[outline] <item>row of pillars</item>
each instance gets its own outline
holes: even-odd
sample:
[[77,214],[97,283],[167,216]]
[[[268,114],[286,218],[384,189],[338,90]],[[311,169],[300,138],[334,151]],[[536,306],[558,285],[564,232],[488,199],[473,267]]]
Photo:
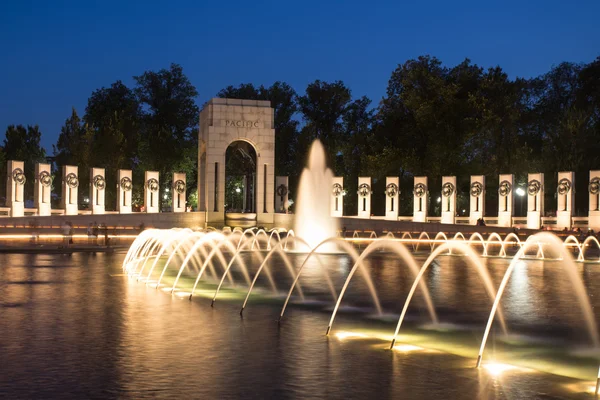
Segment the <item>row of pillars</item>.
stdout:
[[[530,173],[528,177],[527,187],[523,196],[527,194],[527,229],[537,229],[541,228],[541,219],[544,215],[544,173]],[[575,172],[559,172],[557,191],[557,222],[556,227],[560,229],[571,228],[573,213]],[[511,227],[514,214],[514,174],[500,174],[499,178],[498,195],[498,226]],[[485,202],[486,184],[484,175],[471,175],[469,220],[470,224],[475,224],[485,216]],[[441,223],[454,224],[457,213],[456,204],[456,176],[443,176],[442,180],[441,203]],[[428,214],[428,177],[414,177],[413,198],[413,222],[427,222]],[[600,229],[600,171],[590,171],[588,188],[589,196],[589,213],[588,228]],[[399,216],[400,189],[398,177],[386,177],[386,220],[397,220]],[[358,218],[371,218],[371,177],[358,177]],[[331,215],[340,218],[343,214],[343,177],[334,177],[331,195]]]
[[[14,217],[23,217],[25,212],[24,189],[26,182],[24,171],[24,162],[11,160],[7,164],[7,207],[10,207],[10,215]],[[52,185],[51,164],[37,163],[35,167],[34,198],[34,206],[37,210],[36,215],[43,216],[49,216],[52,212],[51,203]],[[77,215],[79,211],[78,196],[79,182],[78,167],[66,165],[61,168],[62,183],[61,192],[61,207],[65,215]],[[92,214],[105,214],[105,201],[106,179],[104,168],[90,168],[89,203]],[[117,175],[117,199],[116,210],[122,214],[132,213],[132,193],[133,183],[131,170],[120,169]],[[156,213],[160,211],[159,186],[159,171],[146,171],[144,187],[144,211],[148,213]],[[173,173],[173,212],[186,212],[186,173]]]

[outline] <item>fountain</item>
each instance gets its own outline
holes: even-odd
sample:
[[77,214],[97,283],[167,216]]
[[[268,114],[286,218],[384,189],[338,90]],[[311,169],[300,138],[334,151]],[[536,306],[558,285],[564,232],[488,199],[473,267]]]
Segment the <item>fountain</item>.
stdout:
[[[338,224],[330,215],[330,191],[333,175],[331,170],[327,168],[325,151],[320,141],[316,140],[312,145],[310,149],[307,167],[302,172],[299,184],[295,223],[295,233],[306,241],[312,249],[323,241],[331,237],[337,236]],[[330,252],[335,250],[334,246],[330,245],[322,247],[321,252]]]
[[[131,276],[139,280],[149,264],[148,272],[144,279],[145,283],[156,282],[156,287],[180,296],[209,297],[213,306],[227,277],[229,283],[230,301],[241,301],[240,315],[248,306],[248,301],[264,270],[273,294],[255,294],[283,304],[277,320],[280,324],[295,292],[300,305],[309,299],[310,291],[303,291],[300,280],[305,284],[306,267],[319,269],[333,302],[325,302],[319,311],[331,313],[325,334],[330,333],[341,304],[357,271],[362,275],[365,286],[372,299],[375,312],[374,318],[381,322],[385,313],[366,263],[367,259],[379,254],[386,258],[400,261],[413,278],[394,331],[376,337],[382,340],[391,340],[390,349],[406,352],[420,351],[424,348],[407,342],[396,346],[397,341],[403,341],[400,332],[416,289],[420,289],[433,327],[439,327],[440,323],[426,279],[435,261],[443,257],[462,257],[469,266],[475,269],[481,286],[492,302],[491,308],[477,355],[476,367],[481,367],[485,348],[497,313],[504,337],[508,334],[507,323],[500,307],[500,302],[513,272],[520,260],[535,260],[560,264],[577,299],[594,349],[598,349],[600,341],[592,307],[580,274],[576,270],[576,263],[600,264],[598,239],[590,237],[582,241],[571,235],[564,241],[549,233],[537,233],[524,241],[512,232],[504,235],[496,232],[484,236],[476,232],[470,235],[423,232],[387,232],[380,238],[375,231],[355,232],[347,238],[339,238],[337,230],[337,223],[330,215],[329,191],[333,173],[326,168],[324,148],[318,140],[311,147],[307,168],[302,173],[299,187],[295,231],[273,230],[235,229],[231,232],[178,230],[148,230],[139,235],[130,248],[123,263],[123,268]],[[326,253],[340,262],[350,259],[352,267],[343,272],[343,285],[336,285],[330,276],[331,266],[321,261],[318,253]],[[506,260],[507,266],[499,286],[495,287],[486,259]],[[292,283],[285,291],[279,292],[276,282],[277,268],[284,268]],[[494,374],[519,368],[496,363],[482,365]],[[343,331],[335,336],[347,340],[371,337],[365,333]],[[248,289],[233,285],[232,270],[239,270]],[[259,264],[248,265],[249,255],[258,255]],[[214,258],[220,262],[223,272],[219,277],[214,265]],[[215,284],[216,289],[200,290],[202,285]],[[212,278],[204,272],[208,270],[212,272]],[[424,248],[426,258],[421,263]],[[599,369],[596,390],[600,381]],[[317,265],[308,262],[314,259]]]

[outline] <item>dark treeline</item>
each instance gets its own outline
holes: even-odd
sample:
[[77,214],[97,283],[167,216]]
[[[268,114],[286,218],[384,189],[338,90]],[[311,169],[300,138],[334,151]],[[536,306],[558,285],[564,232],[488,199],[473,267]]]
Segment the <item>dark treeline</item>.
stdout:
[[[444,66],[436,57],[422,56],[399,65],[391,74],[385,96],[376,104],[366,97],[355,96],[342,81],[328,82],[314,81],[301,93],[283,82],[276,82],[269,87],[245,84],[223,88],[216,96],[246,99],[270,100],[275,110],[276,149],[276,175],[290,175],[291,198],[295,199],[295,184],[303,166],[311,141],[319,138],[328,150],[329,163],[336,175],[343,176],[348,194],[345,199],[345,214],[356,214],[357,176],[371,176],[373,180],[373,212],[383,214],[385,176],[401,176],[402,214],[410,214],[412,206],[412,177],[419,174],[429,176],[431,214],[439,214],[437,203],[443,174],[458,176],[459,209],[468,209],[469,175],[487,175],[487,205],[489,214],[495,214],[499,173],[514,173],[519,185],[525,186],[527,172],[545,172],[546,210],[555,209],[556,174],[560,171],[575,171],[577,198],[576,211],[587,212],[587,189],[589,169],[600,169],[600,57],[588,64],[562,63],[543,75],[530,79],[510,79],[500,66],[486,69],[466,60],[453,67]],[[56,165],[72,164],[80,167],[81,195],[87,194],[90,166],[106,167],[109,186],[107,206],[114,204],[114,186],[111,182],[119,168],[133,168],[135,182],[143,182],[143,170],[158,170],[161,174],[161,191],[170,186],[171,171],[187,172],[191,205],[196,202],[198,108],[195,104],[197,91],[177,64],[170,68],[134,77],[134,87],[130,88],[119,81],[93,92],[81,118],[75,110],[65,122],[54,149]],[[32,178],[33,164],[46,156],[39,146],[40,133],[37,127],[8,126],[0,162],[9,159],[25,160],[28,177]],[[141,200],[142,185],[138,184],[136,195]],[[58,189],[60,178],[57,173],[54,186]]]

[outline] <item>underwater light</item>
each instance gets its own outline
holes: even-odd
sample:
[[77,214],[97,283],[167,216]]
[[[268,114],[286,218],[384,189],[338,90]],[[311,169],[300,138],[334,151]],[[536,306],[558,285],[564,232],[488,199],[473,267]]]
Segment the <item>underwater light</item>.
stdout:
[[341,340],[356,338],[364,338],[368,337],[367,335],[360,333],[351,332],[347,331],[340,331],[335,334],[336,337]]
[[495,363],[490,363],[483,366],[490,374],[494,376],[498,376],[505,372],[509,370],[515,369],[518,368],[514,366],[509,364]]
[[425,349],[423,348],[418,346],[406,344],[400,344],[402,345],[397,345],[393,347],[393,350],[404,352],[420,351]]

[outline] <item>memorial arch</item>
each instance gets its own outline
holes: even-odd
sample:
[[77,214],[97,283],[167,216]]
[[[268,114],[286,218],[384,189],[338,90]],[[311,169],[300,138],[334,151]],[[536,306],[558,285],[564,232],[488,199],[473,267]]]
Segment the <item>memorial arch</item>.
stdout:
[[[274,152],[275,132],[273,128],[274,112],[269,101],[246,100],[213,98],[205,105],[200,114],[200,122],[198,164],[198,210],[206,212],[206,221],[208,225],[219,225],[227,223],[226,219],[235,221],[235,225],[273,224],[274,174]],[[237,160],[241,165],[230,165]],[[240,188],[241,198],[235,190]],[[234,172],[228,176],[230,170]]]

